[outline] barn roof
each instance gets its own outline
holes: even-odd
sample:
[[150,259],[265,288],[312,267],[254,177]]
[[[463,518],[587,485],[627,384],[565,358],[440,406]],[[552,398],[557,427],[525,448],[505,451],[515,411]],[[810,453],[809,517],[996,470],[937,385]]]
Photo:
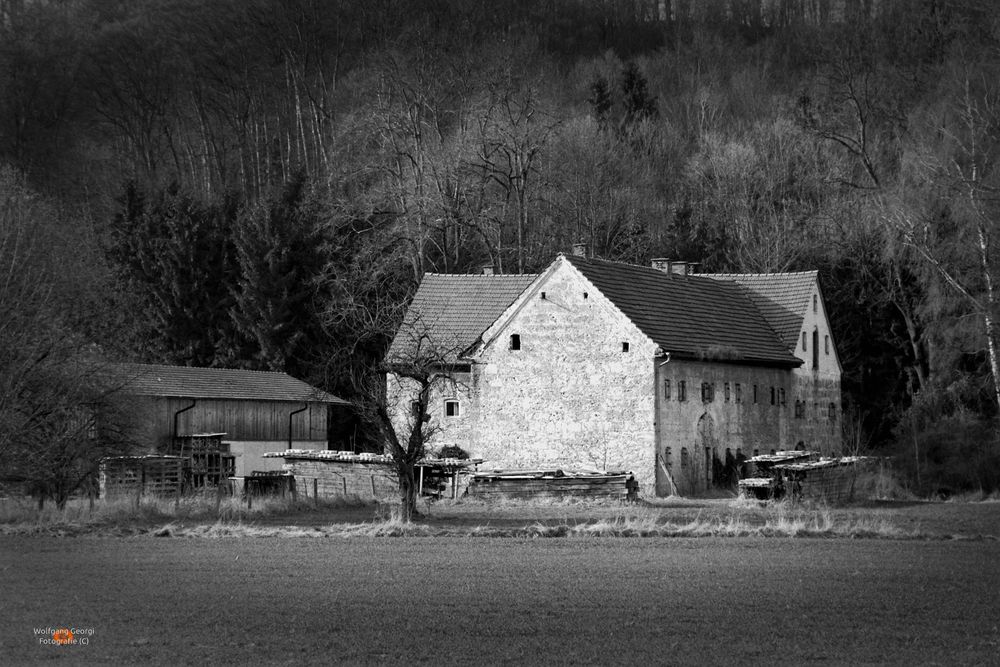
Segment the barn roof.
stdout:
[[417,349],[424,337],[433,340],[434,352],[444,360],[454,361],[460,352],[475,343],[479,337],[517,298],[538,276],[533,274],[517,275],[452,275],[428,273],[424,277],[406,313],[403,324],[391,345],[387,357],[390,362],[408,359]]
[[804,317],[808,308],[809,300],[817,280],[818,272],[814,270],[801,272],[754,274],[720,273],[699,275],[717,280],[735,282],[748,290],[750,296],[757,308],[790,350],[796,348]]
[[214,399],[312,402],[345,405],[350,403],[282,372],[256,371],[238,369],[204,368],[164,365],[127,363],[116,365],[117,374],[127,383],[125,390],[133,395]]
[[779,337],[746,289],[733,282],[690,275],[685,276],[669,273],[653,268],[567,255],[566,259],[646,335],[664,350],[681,357],[709,360],[789,366],[796,366],[801,364]]

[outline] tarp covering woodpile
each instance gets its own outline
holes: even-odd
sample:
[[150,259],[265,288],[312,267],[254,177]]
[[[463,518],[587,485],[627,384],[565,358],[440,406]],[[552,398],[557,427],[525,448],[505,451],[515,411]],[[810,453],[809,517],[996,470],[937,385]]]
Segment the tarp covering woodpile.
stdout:
[[833,503],[844,502],[852,498],[858,474],[870,466],[876,460],[870,457],[852,456],[833,458],[821,458],[818,453],[805,451],[786,451],[754,457],[748,460],[757,472],[756,476],[741,480],[738,484],[740,495],[763,500],[776,499],[787,496],[797,500],[820,500]]
[[468,491],[469,495],[486,499],[506,497],[517,498],[576,497],[625,499],[627,494],[626,482],[629,476],[627,472],[579,472],[556,469],[554,470],[516,470],[483,472],[472,475]]

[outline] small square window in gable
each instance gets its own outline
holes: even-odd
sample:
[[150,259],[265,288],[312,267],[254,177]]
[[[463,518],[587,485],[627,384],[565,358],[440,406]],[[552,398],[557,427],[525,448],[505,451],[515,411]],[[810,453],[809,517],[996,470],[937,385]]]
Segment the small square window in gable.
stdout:
[[457,400],[445,400],[444,404],[445,412],[445,417],[456,417],[460,416],[460,402]]
[[515,351],[521,349],[521,339],[519,334],[511,334],[509,341],[509,349]]
[[624,340],[621,344],[621,348],[623,353],[626,353],[630,351],[630,343]]

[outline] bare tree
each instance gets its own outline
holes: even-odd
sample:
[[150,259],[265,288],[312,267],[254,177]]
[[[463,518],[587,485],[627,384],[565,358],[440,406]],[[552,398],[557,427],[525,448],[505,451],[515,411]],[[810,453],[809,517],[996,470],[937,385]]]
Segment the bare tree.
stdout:
[[965,64],[953,79],[958,82],[958,94],[944,110],[932,110],[925,121],[926,140],[914,150],[911,180],[902,191],[902,197],[887,210],[886,220],[897,232],[904,243],[918,254],[982,322],[996,403],[1000,408],[1000,333],[997,326],[998,308],[997,220],[1000,216],[1000,90],[995,83],[996,72],[991,68]]
[[100,457],[129,450],[129,433],[115,400],[119,386],[102,371],[102,365],[84,341],[67,326],[58,306],[51,255],[59,256],[58,240],[46,235],[55,210],[27,188],[21,176],[6,168],[0,169],[0,356],[0,468],[7,480],[26,483],[40,499],[51,498],[62,508],[70,495],[94,476]]

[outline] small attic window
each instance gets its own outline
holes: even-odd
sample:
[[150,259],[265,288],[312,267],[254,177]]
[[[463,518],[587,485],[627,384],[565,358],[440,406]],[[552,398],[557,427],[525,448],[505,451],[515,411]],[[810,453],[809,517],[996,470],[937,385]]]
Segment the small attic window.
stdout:
[[622,353],[626,353],[630,351],[630,346],[629,342],[623,340],[622,345]]
[[588,299],[588,295],[589,296],[587,292],[584,292],[583,295],[583,297],[585,300]]
[[824,337],[824,341],[825,355],[829,355],[830,352],[829,337],[830,336],[826,335]]
[[803,331],[801,335],[802,337],[802,347],[803,351],[807,351],[807,336],[806,332]]
[[544,292],[541,292],[541,299],[544,300],[546,299],[546,292],[542,291]]
[[818,295],[814,295],[813,298],[813,309],[814,313],[818,312]]
[[510,336],[509,347],[510,350],[521,350],[521,340],[519,334],[513,334]]

